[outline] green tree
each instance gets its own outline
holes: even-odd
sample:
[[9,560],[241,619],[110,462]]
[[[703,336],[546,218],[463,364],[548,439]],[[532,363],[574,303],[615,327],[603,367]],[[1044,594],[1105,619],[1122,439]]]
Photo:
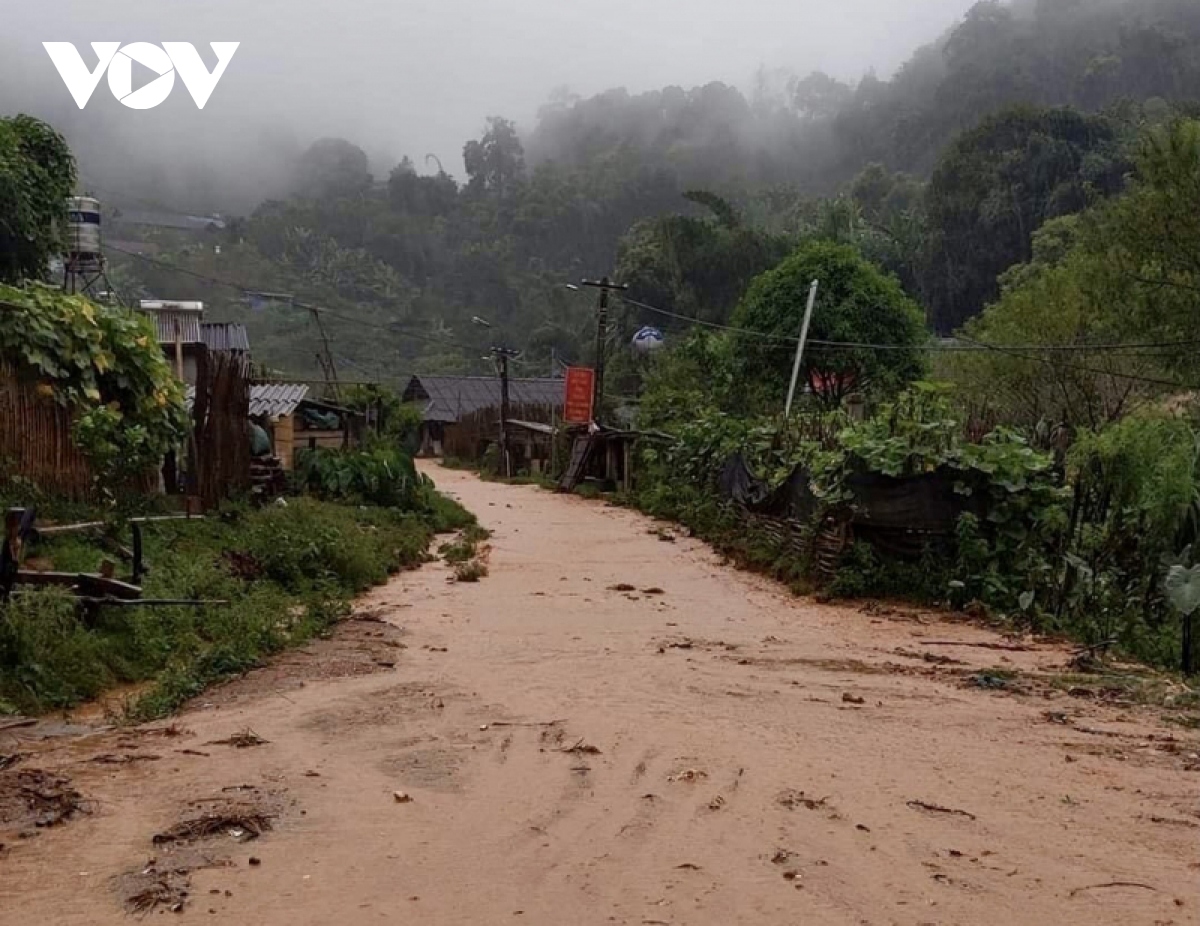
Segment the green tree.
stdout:
[[315,141],[301,157],[297,174],[298,191],[301,196],[322,200],[358,195],[369,189],[373,181],[369,168],[368,158],[361,148],[343,139],[326,138]]
[[[690,317],[719,322],[727,321],[752,279],[780,262],[791,247],[791,240],[744,224],[730,203],[710,193],[692,192],[687,198],[709,209],[713,217],[667,216],[637,223],[620,241],[616,276],[629,285],[634,299]],[[637,316],[636,323],[650,323],[670,329],[671,321],[644,313]]]
[[67,200],[72,193],[75,181],[75,161],[65,139],[46,124],[30,116],[19,115],[12,118],[0,118],[0,281],[14,282],[43,275],[51,258],[62,253]]
[[813,392],[836,404],[852,391],[893,392],[919,377],[925,368],[921,348],[927,337],[919,307],[903,291],[898,282],[865,260],[853,247],[826,242],[814,242],[802,246],[777,267],[755,279],[734,314],[732,323],[746,332],[734,336],[734,349],[740,382],[747,392],[777,403],[783,399],[790,376],[794,352],[812,280],[820,281],[819,295],[809,331],[810,341],[892,345],[893,349],[833,348],[814,343],[806,353],[802,375]]
[[472,186],[503,196],[525,172],[524,150],[514,124],[510,120],[492,116],[488,121],[488,127],[481,139],[469,141],[464,147],[463,154],[464,166]]
[[[1180,120],[1166,127],[1149,131],[1143,138],[1137,163],[1137,172],[1129,193],[1099,212],[1095,221],[1088,226],[1086,245],[1092,252],[1105,253],[1120,281],[1131,289],[1132,298],[1126,309],[1138,308],[1136,325],[1162,340],[1195,338],[1197,316],[1196,301],[1200,294],[1200,214],[1194,206],[1200,201],[1200,120]],[[1194,349],[1176,358],[1178,365],[1195,368]]]
[[925,287],[935,328],[946,333],[979,311],[998,294],[997,277],[1010,266],[1030,260],[1033,233],[1048,219],[1082,210],[1097,198],[1119,192],[1130,164],[1122,157],[1116,130],[1107,120],[1085,116],[1069,109],[1044,110],[1017,108],[989,117],[980,126],[957,139],[944,154],[929,185],[926,200],[929,227]]

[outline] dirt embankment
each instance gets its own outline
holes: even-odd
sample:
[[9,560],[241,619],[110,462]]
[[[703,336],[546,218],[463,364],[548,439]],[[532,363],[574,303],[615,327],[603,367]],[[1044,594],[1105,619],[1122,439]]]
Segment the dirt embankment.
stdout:
[[658,529],[634,513],[436,469],[431,473],[494,530],[488,579],[461,584],[440,564],[401,577],[363,602],[360,616],[334,634],[202,698],[173,723],[136,730],[88,729],[97,719],[0,731],[0,923],[124,924],[130,912],[264,926],[331,923],[750,924],[1200,924],[1200,737],[1113,689],[1067,675],[1071,652],[900,609],[819,606],[726,567],[703,545]]

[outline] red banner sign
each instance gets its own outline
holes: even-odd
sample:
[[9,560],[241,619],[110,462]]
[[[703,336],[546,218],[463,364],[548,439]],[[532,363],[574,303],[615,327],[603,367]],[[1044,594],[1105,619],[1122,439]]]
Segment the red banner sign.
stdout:
[[586,424],[592,420],[595,377],[595,371],[590,368],[571,367],[566,370],[564,409],[564,422]]

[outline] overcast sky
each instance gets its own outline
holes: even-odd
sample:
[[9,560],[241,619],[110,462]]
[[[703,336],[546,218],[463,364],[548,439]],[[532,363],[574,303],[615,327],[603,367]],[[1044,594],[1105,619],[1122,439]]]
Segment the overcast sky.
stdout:
[[[748,89],[759,65],[804,73],[818,68],[851,79],[872,68],[885,78],[920,45],[935,38],[973,5],[974,0],[495,0],[42,0],[4,0],[4,34],[0,36],[0,108],[46,109],[53,104],[75,108],[40,42],[73,40],[92,64],[91,41],[192,41],[213,64],[208,41],[238,41],[242,44],[204,111],[199,113],[180,84],[159,110],[137,112],[117,105],[102,81],[85,117],[132,134],[147,130],[199,136],[232,127],[250,133],[291,133],[301,145],[319,136],[339,135],[360,143],[380,166],[407,154],[419,161],[428,152],[438,153],[452,172],[460,173],[462,142],[479,134],[487,115],[513,117],[526,131],[551,90],[564,85],[584,96],[622,85],[634,93],[673,84],[688,87],[718,79]],[[19,74],[9,72],[15,59],[24,63]]]

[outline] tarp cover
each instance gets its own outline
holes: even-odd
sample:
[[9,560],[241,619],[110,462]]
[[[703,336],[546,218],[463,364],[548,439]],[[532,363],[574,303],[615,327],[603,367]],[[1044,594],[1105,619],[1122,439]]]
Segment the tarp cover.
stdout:
[[[943,468],[930,473],[909,477],[895,477],[866,472],[849,475],[846,484],[853,497],[850,507],[853,525],[874,531],[905,532],[952,535],[960,514],[979,508],[975,498],[956,492],[955,487],[963,475],[951,469]],[[802,520],[810,517],[818,509],[818,501],[811,489],[810,473],[799,465],[781,485],[773,489],[754,474],[741,454],[734,454],[726,463],[719,478],[719,487],[723,496],[756,513]]]
[[734,454],[726,463],[719,478],[719,487],[723,496],[755,513],[785,518],[806,519],[816,510],[816,498],[810,487],[810,478],[806,469],[798,465],[781,485],[773,490],[766,482],[755,476],[741,454]]
[[911,477],[892,477],[874,473],[855,473],[847,479],[847,486],[853,494],[853,524],[872,528],[942,534],[952,534],[959,517],[967,508],[969,498],[955,491],[959,476],[951,470],[941,469],[934,472]]

